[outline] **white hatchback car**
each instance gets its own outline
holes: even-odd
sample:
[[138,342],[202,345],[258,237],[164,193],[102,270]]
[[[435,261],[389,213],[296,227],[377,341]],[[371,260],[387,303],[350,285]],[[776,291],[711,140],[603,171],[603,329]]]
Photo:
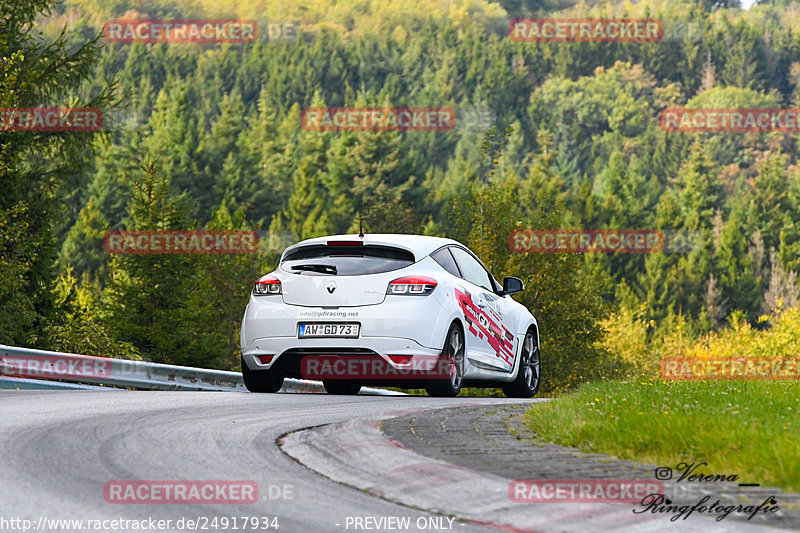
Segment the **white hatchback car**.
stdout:
[[309,239],[285,249],[277,269],[256,282],[241,325],[242,371],[245,385],[251,392],[277,392],[286,377],[322,379],[325,389],[332,394],[356,394],[364,384],[426,389],[430,396],[456,396],[462,387],[501,387],[508,397],[533,397],[540,386],[540,344],[538,322],[526,308],[509,296],[525,289],[520,279],[507,276],[501,286],[472,252],[457,241],[437,237],[393,234],[341,235]]

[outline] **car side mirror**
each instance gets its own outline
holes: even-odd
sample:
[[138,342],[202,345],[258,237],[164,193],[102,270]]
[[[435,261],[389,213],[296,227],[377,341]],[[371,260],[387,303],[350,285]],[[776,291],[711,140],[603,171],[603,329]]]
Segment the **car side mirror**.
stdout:
[[503,280],[503,289],[506,294],[513,294],[518,293],[524,290],[524,284],[522,280],[518,278],[514,277],[505,277]]

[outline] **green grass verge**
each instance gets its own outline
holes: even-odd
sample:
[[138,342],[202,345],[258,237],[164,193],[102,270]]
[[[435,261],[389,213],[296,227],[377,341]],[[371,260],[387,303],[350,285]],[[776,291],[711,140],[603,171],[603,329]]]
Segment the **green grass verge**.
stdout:
[[693,381],[672,382],[638,381],[611,381],[586,384],[550,402],[533,406],[526,414],[528,426],[544,440],[594,453],[608,454],[620,458],[676,468],[679,463],[708,463],[699,470],[706,474],[737,474],[739,483],[759,483],[763,486],[775,486],[791,492],[800,492],[800,383],[783,381]]

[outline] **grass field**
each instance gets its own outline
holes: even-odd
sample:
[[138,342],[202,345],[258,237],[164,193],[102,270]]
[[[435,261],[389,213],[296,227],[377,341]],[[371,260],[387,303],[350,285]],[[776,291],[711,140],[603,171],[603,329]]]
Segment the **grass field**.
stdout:
[[679,463],[708,463],[700,469],[707,474],[737,474],[739,483],[759,483],[763,486],[775,486],[791,492],[800,492],[800,383],[793,381],[691,381],[665,382],[658,380],[610,381],[587,384],[548,403],[535,405],[527,413],[527,422],[540,438],[562,445],[577,447],[584,451],[676,468]]

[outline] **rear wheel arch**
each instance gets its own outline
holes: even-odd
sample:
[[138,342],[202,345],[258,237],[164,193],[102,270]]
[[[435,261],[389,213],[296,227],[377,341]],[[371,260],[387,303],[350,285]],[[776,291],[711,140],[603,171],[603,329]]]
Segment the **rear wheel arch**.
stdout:
[[[506,396],[516,398],[531,398],[537,394],[541,383],[541,357],[538,328],[536,324],[532,323],[527,328],[520,344],[519,352],[515,363],[517,368],[512,381],[504,384],[502,388]],[[529,335],[532,337],[530,343],[526,342]]]
[[463,323],[460,318],[461,317],[455,317],[455,318],[451,320],[450,324],[448,326],[447,331],[449,331],[452,326],[456,325],[460,328],[462,335],[465,333],[465,328]]
[[449,332],[451,327],[455,325],[460,329],[464,345],[465,359],[465,365],[468,360],[467,356],[468,352],[468,341],[466,333],[466,328],[460,317],[456,316],[457,317],[453,318],[448,326],[447,331],[445,334],[445,339],[446,341],[447,332]]
[[[443,343],[442,353],[437,359],[437,364],[434,372],[436,376],[427,381],[425,388],[429,396],[440,397],[456,397],[462,389],[466,362],[466,344],[463,326],[458,320],[453,320],[448,327],[448,331]],[[444,357],[448,365],[449,379],[444,379],[440,373],[442,369],[441,365]]]

